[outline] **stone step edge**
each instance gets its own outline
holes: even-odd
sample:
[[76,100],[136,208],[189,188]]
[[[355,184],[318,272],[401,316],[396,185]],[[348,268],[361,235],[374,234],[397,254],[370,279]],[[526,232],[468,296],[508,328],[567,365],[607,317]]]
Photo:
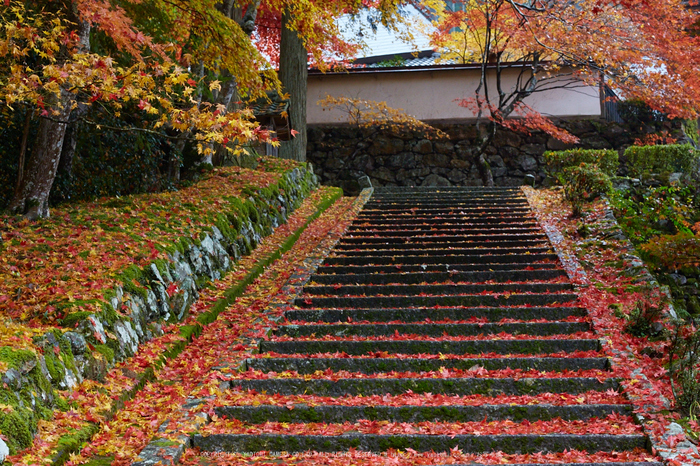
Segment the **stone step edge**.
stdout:
[[[279,327],[275,335],[292,337],[333,334],[338,335],[341,331],[345,335],[394,335],[395,331],[405,334],[407,333],[428,335],[444,334],[455,335],[458,330],[460,335],[467,336],[485,334],[499,334],[504,332],[508,334],[536,335],[541,336],[547,335],[591,331],[591,323],[583,322],[555,322],[524,322],[500,323],[358,323],[307,325],[284,324]],[[430,333],[418,331],[426,329],[434,331]],[[447,333],[448,329],[455,333]]]
[[220,386],[222,390],[242,388],[243,390],[270,391],[275,390],[281,394],[296,394],[313,393],[324,396],[338,396],[358,394],[369,395],[399,394],[411,390],[415,393],[436,393],[462,395],[485,394],[490,396],[498,394],[507,394],[512,395],[554,392],[574,394],[593,391],[619,390],[620,380],[616,378],[608,378],[602,382],[595,378],[574,377],[564,378],[519,378],[458,378],[444,379],[428,378],[418,379],[414,378],[388,379],[384,378],[344,379],[331,380],[323,379],[313,379],[309,380],[298,378],[270,379],[224,379]]
[[623,404],[565,405],[490,405],[472,406],[468,405],[428,406],[403,405],[399,406],[370,405],[364,406],[327,405],[312,406],[295,404],[291,410],[288,406],[268,405],[219,406],[214,408],[214,412],[220,417],[234,418],[250,424],[258,424],[266,422],[276,422],[299,423],[320,422],[331,424],[364,420],[386,420],[392,422],[478,422],[484,420],[543,420],[560,419],[568,421],[605,417],[610,414],[632,416],[632,406]]
[[649,450],[649,441],[645,435],[573,434],[518,435],[422,435],[418,434],[404,435],[349,434],[335,436],[321,435],[289,435],[263,434],[257,435],[235,434],[217,434],[205,436],[196,433],[191,439],[193,447],[198,448],[203,451],[239,451],[243,452],[272,451],[302,452],[311,450],[322,452],[347,451],[350,447],[362,451],[384,451],[388,449],[402,449],[411,448],[417,451],[448,451],[456,447],[468,452],[481,452],[502,451],[506,453],[535,453],[543,450],[560,452],[569,449],[584,450],[588,452],[632,450],[638,448]]
[[272,358],[252,358],[247,360],[245,368],[249,370],[255,370],[267,373],[271,371],[279,373],[286,371],[292,371],[301,375],[314,373],[329,370],[333,372],[346,371],[354,373],[373,374],[397,372],[402,373],[408,372],[413,373],[429,371],[436,372],[443,369],[468,371],[476,368],[480,368],[487,371],[511,370],[535,370],[553,373],[564,370],[590,370],[609,371],[610,367],[608,359],[603,357],[575,358],[562,357],[558,358],[539,357],[499,358],[430,359],[412,358],[325,358],[282,357],[276,356]]
[[[548,313],[559,314],[563,316],[587,316],[588,312],[585,308],[574,306],[543,307],[539,306],[519,306],[515,307],[445,307],[441,308],[425,307],[375,308],[332,309],[314,308],[287,309],[284,316],[290,320],[311,322],[318,321],[333,323],[338,322],[348,322],[348,320],[382,322],[379,318],[386,318],[385,323],[401,319],[412,319],[411,315],[417,315],[414,320],[405,322],[419,323],[430,317],[449,315],[457,317],[462,313],[466,316],[478,316],[486,318],[497,314],[500,319],[489,321],[495,324],[504,318],[512,317],[513,313],[532,314],[532,319],[543,318],[539,317]],[[324,320],[324,316],[328,318],[333,320]],[[327,317],[336,315],[340,317]]]

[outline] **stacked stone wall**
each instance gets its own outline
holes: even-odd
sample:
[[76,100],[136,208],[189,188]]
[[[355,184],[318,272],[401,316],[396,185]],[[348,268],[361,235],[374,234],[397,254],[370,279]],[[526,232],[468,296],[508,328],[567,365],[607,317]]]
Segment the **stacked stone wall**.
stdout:
[[[448,135],[445,139],[427,139],[422,133],[397,129],[376,130],[349,126],[319,126],[310,128],[308,134],[307,160],[313,164],[322,184],[342,187],[349,194],[355,195],[361,190],[357,179],[368,175],[374,186],[477,186],[482,184],[475,164],[477,132],[474,124],[433,125]],[[577,145],[568,145],[542,132],[518,133],[503,129],[499,130],[493,144],[486,149],[496,186],[520,185],[527,174],[533,175],[538,184],[545,180],[543,153],[548,150],[559,150],[574,147],[623,150],[643,134],[653,132],[656,128],[642,128],[634,130],[621,124],[597,120],[568,120],[557,123],[581,140]],[[670,130],[681,126],[669,124]]]

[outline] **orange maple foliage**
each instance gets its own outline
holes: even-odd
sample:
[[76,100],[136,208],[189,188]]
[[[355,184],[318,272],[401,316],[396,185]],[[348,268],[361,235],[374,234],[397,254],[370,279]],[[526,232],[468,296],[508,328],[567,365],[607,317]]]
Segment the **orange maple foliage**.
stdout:
[[[598,87],[602,84],[608,85],[624,98],[641,99],[651,107],[672,117],[697,118],[700,107],[700,84],[697,71],[700,61],[700,39],[690,33],[690,26],[698,20],[697,10],[688,9],[681,0],[607,2],[600,0],[515,2],[511,0],[460,0],[453,3],[452,11],[446,7],[437,12],[436,31],[433,35],[434,44],[442,53],[442,60],[481,64],[482,77],[474,97],[460,102],[472,109],[475,116],[512,129],[539,129],[567,142],[576,142],[573,137],[555,127],[551,122],[524,106],[524,100],[538,92],[555,89],[575,89],[582,86]],[[520,70],[516,82],[508,82],[504,73]]]

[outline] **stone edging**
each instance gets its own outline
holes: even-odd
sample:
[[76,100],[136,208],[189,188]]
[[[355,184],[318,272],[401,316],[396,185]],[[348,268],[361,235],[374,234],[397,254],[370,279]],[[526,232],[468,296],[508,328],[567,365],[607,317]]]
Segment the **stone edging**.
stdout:
[[[636,276],[638,282],[645,282],[665,295],[670,296],[667,287],[660,286],[648,270],[632,245],[624,234],[617,221],[608,200],[604,199],[605,213],[603,227],[608,238],[612,237],[624,243],[622,250],[622,257],[626,265],[626,273],[632,277]],[[635,418],[649,438],[653,450],[666,461],[677,461],[676,457],[690,453],[694,453],[697,459],[689,462],[678,462],[682,466],[700,466],[700,456],[698,456],[698,448],[686,439],[672,448],[658,442],[647,428],[644,413],[655,407],[641,404],[643,400],[639,397],[632,396],[625,390],[628,398],[641,412],[635,413]],[[567,253],[562,246],[563,236],[555,227],[545,224],[537,209],[532,205],[528,190],[524,189],[525,194],[538,221],[545,231],[558,256],[564,265],[568,276],[576,286],[588,285],[586,273],[575,255]],[[665,407],[671,409],[672,403],[666,397],[656,391],[651,383],[641,369],[636,369],[632,374],[643,389],[659,399]],[[621,358],[630,359],[636,359],[632,349],[618,350],[613,347],[608,339],[600,339],[601,345],[609,349],[612,354]],[[671,423],[666,428],[662,438],[664,440],[684,432],[682,427],[676,423]],[[669,317],[676,318],[676,313],[670,302],[664,311]],[[627,381],[623,380],[622,384],[625,389],[629,388]],[[618,364],[610,359],[611,365]]]
[[[280,309],[289,306],[304,285],[342,235],[342,232],[334,231],[325,238],[302,263],[281,289],[280,294],[288,298],[286,302],[273,303],[265,312],[270,320],[277,321]],[[139,454],[140,460],[131,464],[135,466],[176,465],[186,449],[190,446],[190,436],[180,435],[177,442],[168,441],[164,438],[156,436],[149,443]],[[191,430],[210,421],[208,413],[202,412],[196,412],[196,408],[206,403],[210,398],[191,400],[181,406],[180,411],[181,419],[185,420],[175,427],[179,430]],[[373,188],[368,188],[363,190],[353,203],[350,210],[357,212],[363,207],[373,192]],[[246,339],[238,343],[242,343],[248,348],[258,348],[260,340]],[[173,430],[167,422],[160,426],[158,433],[162,435],[168,430]],[[240,361],[236,368],[240,367],[245,361]]]

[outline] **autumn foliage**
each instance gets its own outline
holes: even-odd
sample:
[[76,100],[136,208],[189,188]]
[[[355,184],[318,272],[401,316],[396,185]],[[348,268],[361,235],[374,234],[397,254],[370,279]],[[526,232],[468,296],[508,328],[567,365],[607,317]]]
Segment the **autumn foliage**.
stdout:
[[[689,26],[698,19],[695,11],[686,8],[680,0],[608,2],[598,0],[517,2],[510,0],[460,0],[438,10],[433,43],[442,54],[442,60],[460,63],[474,63],[481,67],[481,79],[472,96],[459,100],[459,104],[470,109],[477,121],[481,139],[479,153],[483,153],[493,139],[498,126],[525,131],[540,130],[566,142],[577,142],[573,136],[558,128],[547,118],[534,111],[527,105],[538,92],[590,87],[596,89],[603,85],[611,86],[622,98],[642,100],[655,110],[676,118],[697,118],[700,105],[700,85],[696,71],[700,62],[698,38],[689,33]],[[490,185],[494,182],[484,158],[480,157],[479,166],[484,183]]]

